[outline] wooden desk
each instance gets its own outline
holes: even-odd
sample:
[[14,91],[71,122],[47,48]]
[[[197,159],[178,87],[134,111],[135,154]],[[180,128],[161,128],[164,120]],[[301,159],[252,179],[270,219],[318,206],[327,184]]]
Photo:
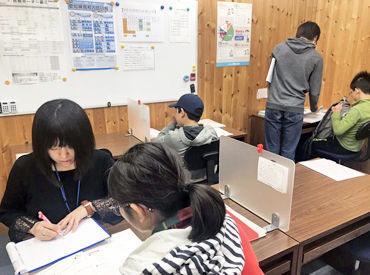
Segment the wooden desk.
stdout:
[[[295,274],[297,254],[298,252],[298,242],[297,242],[279,230],[275,230],[266,234],[266,236],[251,242],[252,247],[257,257],[261,268],[265,274],[281,274],[286,273],[291,274]],[[225,204],[229,206],[234,210],[261,227],[268,225],[268,223],[230,199],[225,200]]]
[[297,265],[297,274],[300,274],[302,265],[347,242],[369,231],[370,231],[370,174],[360,177],[338,182],[331,179],[299,164],[296,164],[295,181],[291,214],[290,230],[285,233],[292,238],[299,242]]
[[[105,148],[111,151],[114,158],[117,159],[123,155],[128,149],[137,144],[142,142],[133,136],[129,136],[125,133],[111,133],[107,134],[96,135],[95,138],[96,144],[96,148]],[[16,159],[17,154],[23,154],[32,152],[32,144],[26,144],[22,145],[16,145],[10,146],[10,150],[12,159],[12,163],[14,163]],[[234,129],[227,127],[221,128],[233,134],[231,137],[245,142],[247,138],[247,133],[245,132]]]
[[[116,159],[123,155],[128,149],[137,144],[141,142],[140,140],[132,136],[128,136],[124,133],[113,133],[109,134],[96,135],[95,138],[96,144],[96,148],[105,148],[111,151],[112,155]],[[13,163],[15,162],[17,154],[21,154],[28,153],[32,152],[32,144],[26,144],[24,145],[18,145],[10,146],[10,149]]]
[[[256,115],[252,115],[251,118],[251,130],[252,128],[250,135],[250,144],[255,146],[258,144],[263,144],[265,147],[264,130],[264,116]],[[314,123],[303,123],[301,135],[311,133],[315,129],[318,124],[318,122]]]

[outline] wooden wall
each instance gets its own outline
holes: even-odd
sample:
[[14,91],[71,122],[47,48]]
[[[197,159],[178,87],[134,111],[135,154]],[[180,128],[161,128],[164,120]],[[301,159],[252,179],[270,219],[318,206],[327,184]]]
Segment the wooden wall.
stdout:
[[[268,70],[270,53],[275,45],[290,36],[294,36],[297,26],[301,23],[308,20],[316,21],[320,25],[322,32],[317,48],[324,58],[324,73],[322,91],[320,103],[327,107],[333,102],[348,94],[348,85],[355,73],[361,70],[370,70],[368,61],[369,53],[369,28],[370,24],[369,11],[370,0],[258,0],[241,0],[237,2],[253,3],[253,11],[251,49],[251,66],[220,68],[215,67],[216,56],[217,0],[199,0],[198,71],[198,92],[205,102],[205,116],[221,122],[230,127],[251,132],[249,117],[265,107],[265,100],[256,100],[257,89],[266,86],[265,79]],[[0,117],[0,198],[2,197],[11,166],[9,146],[31,142],[31,130],[33,115]],[[94,109],[88,109],[87,113],[92,123],[95,134],[120,132],[127,131],[127,107],[117,107]],[[151,104],[151,126],[160,130],[171,118],[167,107],[168,103]]]
[[257,88],[266,87],[265,79],[267,74],[271,52],[276,44],[284,41],[288,37],[295,36],[297,27],[302,23],[309,20],[317,22],[321,29],[321,35],[317,49],[324,57],[324,71],[321,94],[319,104],[328,107],[333,103],[349,93],[349,84],[355,74],[361,70],[370,70],[369,60],[370,34],[369,0],[348,0],[344,1],[322,0],[240,0],[235,2],[253,3],[252,11],[253,11],[250,66],[216,68],[217,0],[199,0],[198,47],[198,92],[205,102],[206,108],[205,115],[236,129],[251,131],[249,116],[265,108],[266,99],[256,100]]

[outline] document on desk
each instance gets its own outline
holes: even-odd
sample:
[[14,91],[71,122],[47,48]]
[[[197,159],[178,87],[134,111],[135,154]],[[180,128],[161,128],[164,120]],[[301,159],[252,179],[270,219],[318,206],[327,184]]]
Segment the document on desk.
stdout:
[[215,128],[220,128],[225,127],[225,125],[217,122],[210,119],[203,119],[199,121],[199,124],[206,125],[204,126],[209,126]]
[[141,240],[133,233],[131,229],[129,229],[113,234],[110,239],[96,246],[67,258],[37,273],[39,275],[98,275],[103,274],[116,275],[120,275],[119,268],[123,263],[130,253],[140,246]]
[[317,113],[313,113],[309,110],[305,109],[304,114],[303,122],[308,123],[313,123],[321,121],[324,116],[326,112],[326,110],[323,110],[321,107],[320,109]]
[[364,174],[355,170],[339,164],[331,160],[325,159],[317,159],[313,160],[305,161],[299,163],[313,170],[333,179],[337,181],[341,181],[344,180],[361,176],[365,175]]
[[35,238],[34,238],[17,243],[11,242],[6,245],[6,249],[14,268],[16,274],[24,274],[31,273],[54,263],[101,242],[110,237],[110,234],[103,228],[92,218],[88,218],[81,221],[76,232],[71,232],[65,236],[59,236],[55,239],[50,241],[41,241]]
[[[251,241],[265,236],[266,234],[266,230],[263,228],[257,225],[251,221],[235,211],[231,208],[228,206],[226,206],[226,209],[228,213],[234,216],[242,222],[247,228],[248,229],[244,230],[248,237],[249,241]],[[237,220],[236,223],[238,224]]]
[[230,136],[233,134],[229,132],[220,128],[214,128],[218,137],[225,136]]

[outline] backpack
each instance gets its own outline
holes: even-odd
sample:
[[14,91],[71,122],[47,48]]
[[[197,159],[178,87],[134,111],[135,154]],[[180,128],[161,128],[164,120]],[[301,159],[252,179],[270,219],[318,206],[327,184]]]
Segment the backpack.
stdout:
[[331,114],[332,116],[332,107],[338,105],[336,104],[342,103],[343,105],[341,112],[341,119],[346,115],[350,108],[350,104],[345,97],[341,101],[337,102],[330,106],[330,107],[322,119],[316,127],[311,136],[305,140],[305,141],[300,152],[301,156],[300,155],[301,160],[305,160],[309,159],[312,153],[312,142],[321,140],[325,140],[329,138],[334,138],[334,133],[332,127]]

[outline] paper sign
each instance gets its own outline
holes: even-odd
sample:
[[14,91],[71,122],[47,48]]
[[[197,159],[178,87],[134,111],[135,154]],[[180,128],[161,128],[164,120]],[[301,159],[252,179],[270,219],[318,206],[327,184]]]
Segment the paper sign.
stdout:
[[258,162],[258,169],[257,180],[265,184],[282,193],[287,193],[288,177],[288,168],[274,161],[261,157],[259,157]]

